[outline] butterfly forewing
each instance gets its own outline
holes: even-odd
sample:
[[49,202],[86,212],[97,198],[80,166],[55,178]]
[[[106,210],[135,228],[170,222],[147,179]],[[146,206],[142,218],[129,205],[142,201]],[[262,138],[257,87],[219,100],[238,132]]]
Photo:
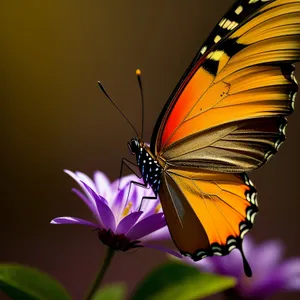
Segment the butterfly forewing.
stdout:
[[[270,127],[272,122],[278,124],[278,116],[288,116],[293,110],[294,102],[297,90],[297,85],[293,74],[294,69],[291,63],[297,61],[300,56],[300,1],[269,1],[248,17],[248,22],[239,25],[213,48],[182,90],[181,94],[173,100],[157,134],[156,154],[179,161],[174,147],[181,151],[180,145],[184,145],[185,151],[189,153],[195,150],[187,148],[185,142],[191,139],[197,144],[194,138],[212,140],[204,135],[209,132],[216,136],[217,128],[213,133],[211,129],[226,124],[233,129],[232,123],[242,126],[244,121],[263,118],[267,118]],[[273,138],[269,141],[270,147],[266,147],[261,143],[262,139],[258,139],[255,145],[257,151],[265,151],[264,155],[258,160],[244,169],[236,164],[231,171],[236,172],[253,170],[265,162],[267,157],[276,152],[276,145],[282,140],[283,124],[279,124],[277,132],[278,139]],[[218,65],[216,75],[206,69],[205,64],[210,61],[215,61]],[[213,162],[213,157],[208,158],[206,154],[207,149],[203,151],[203,160],[212,159],[211,168],[215,169]],[[196,156],[201,168],[201,153],[198,146]],[[227,163],[223,167],[218,163],[218,171],[226,171]],[[222,156],[222,150],[219,156],[215,149],[214,155],[219,160]],[[255,2],[249,4],[250,0],[243,7],[249,6]],[[230,50],[225,51],[227,43]],[[172,156],[167,153],[172,150]],[[261,123],[258,119],[256,122]],[[227,136],[223,137],[228,140]]]

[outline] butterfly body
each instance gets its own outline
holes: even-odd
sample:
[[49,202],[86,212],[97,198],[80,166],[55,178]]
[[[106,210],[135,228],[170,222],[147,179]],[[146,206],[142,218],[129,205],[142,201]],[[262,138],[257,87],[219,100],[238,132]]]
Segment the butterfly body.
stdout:
[[173,241],[181,253],[195,260],[214,255],[226,255],[235,248],[241,250],[246,274],[250,276],[251,272],[242,250],[242,241],[246,233],[251,229],[258,210],[256,189],[246,173],[259,168],[275,154],[285,139],[286,117],[293,112],[298,86],[294,74],[294,63],[300,61],[300,0],[237,0],[213,30],[178,83],[164,107],[155,126],[149,147],[137,138],[133,139],[130,144],[131,152],[135,155],[145,183],[151,186],[155,194],[159,196]]
[[159,190],[163,168],[159,163],[147,145],[142,141],[137,138],[133,138],[128,145],[131,153],[136,155],[136,161],[142,176],[145,184],[149,184],[151,187],[155,195],[157,196]]

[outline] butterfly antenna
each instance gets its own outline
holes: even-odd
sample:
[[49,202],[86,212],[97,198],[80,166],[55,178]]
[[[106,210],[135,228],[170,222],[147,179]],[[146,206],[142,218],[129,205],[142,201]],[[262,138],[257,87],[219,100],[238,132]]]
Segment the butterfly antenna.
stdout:
[[120,109],[114,102],[107,93],[104,88],[100,81],[98,81],[98,85],[104,94],[110,101],[121,114],[127,121],[135,132],[136,134],[136,136],[138,136],[138,132],[137,131],[133,125],[125,115]]
[[144,99],[142,83],[141,78],[141,72],[138,68],[136,71],[136,73],[138,81],[141,94],[142,111],[142,124],[141,128],[142,126],[141,135],[141,140],[143,140],[144,124]]

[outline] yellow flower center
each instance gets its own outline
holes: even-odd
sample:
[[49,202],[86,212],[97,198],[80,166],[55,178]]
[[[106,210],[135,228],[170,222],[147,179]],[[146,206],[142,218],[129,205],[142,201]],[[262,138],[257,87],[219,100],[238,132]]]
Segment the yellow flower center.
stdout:
[[158,213],[162,207],[160,203],[159,203],[155,209],[155,213]]
[[130,210],[132,206],[132,202],[129,202],[123,211],[122,215],[123,217],[127,216],[130,212]]

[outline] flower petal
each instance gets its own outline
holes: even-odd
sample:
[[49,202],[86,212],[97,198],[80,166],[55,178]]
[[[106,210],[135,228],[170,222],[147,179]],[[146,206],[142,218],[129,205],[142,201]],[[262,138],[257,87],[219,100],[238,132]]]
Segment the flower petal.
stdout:
[[152,215],[144,219],[143,219],[134,226],[131,229],[126,235],[129,239],[134,240],[140,239],[149,234],[156,231],[157,230],[166,226],[166,222],[163,213],[159,213]]
[[144,212],[140,211],[138,212],[134,212],[128,215],[122,219],[117,227],[116,232],[116,234],[126,234],[134,225],[142,214]]
[[130,174],[132,175],[128,175],[117,179],[110,185],[115,189],[118,190],[119,187],[119,190],[124,189],[129,183],[133,181],[143,183],[143,179],[138,178],[136,175]]
[[181,254],[174,250],[160,246],[156,245],[151,245],[142,243],[141,245],[145,247],[158,250],[169,254],[176,257],[177,258],[181,259],[184,257]]
[[113,214],[111,210],[108,206],[102,199],[102,197],[97,195],[94,190],[91,189],[88,185],[83,182],[82,182],[85,187],[90,194],[94,199],[96,203],[99,215],[104,228],[108,230],[108,229],[112,229],[110,230],[115,231],[116,226],[116,222]]
[[52,220],[51,220],[50,224],[75,224],[88,226],[96,228],[99,228],[99,225],[96,225],[96,224],[86,220],[78,218],[70,217],[66,216],[64,217],[59,217]]
[[82,182],[82,181],[89,186],[94,190],[96,190],[96,186],[94,182],[90,177],[83,173],[79,171],[76,171],[75,173],[78,179]]
[[[143,184],[143,179],[138,178],[136,175],[130,175],[120,178],[120,183],[118,178],[114,183],[113,181],[112,188],[113,188],[117,191],[114,198],[115,198],[114,205],[118,205],[120,198],[117,199],[117,196],[121,190],[126,190],[125,194],[126,196],[126,201],[131,202],[132,206],[132,211],[136,211],[138,210],[140,206],[140,202],[145,193],[146,189],[142,187],[132,183],[133,182],[135,182]],[[124,205],[128,205],[125,203],[123,203],[122,209],[124,209]]]
[[169,226],[166,226],[162,228],[157,230],[156,231],[149,234],[143,237],[143,241],[156,240],[172,240],[168,227]]
[[125,208],[127,204],[128,198],[128,194],[129,190],[128,185],[126,188],[122,189],[116,194],[112,204],[111,207],[111,209],[114,214],[116,218],[117,223],[118,222],[120,221],[122,217],[122,213]]
[[237,249],[235,249],[226,256],[215,257],[208,257],[204,259],[203,260],[203,266],[199,265],[200,268],[203,267],[203,269],[209,270],[210,267],[212,272],[216,272],[220,274],[225,275],[233,276],[238,278],[244,276],[244,272],[242,259],[240,251]]
[[217,257],[208,257],[203,259],[199,261],[194,261],[190,258],[187,257],[183,260],[188,264],[200,269],[200,270],[204,272],[217,273],[216,267],[214,261],[214,259]]
[[[143,210],[144,211],[143,218],[145,218],[157,212],[156,210],[160,203],[160,202],[158,195],[156,199],[144,199],[142,205],[141,210]],[[150,197],[154,197],[155,195],[151,188],[147,189],[144,189],[143,193],[140,198],[142,201],[142,197],[146,197],[144,196]],[[163,209],[160,209],[160,213],[162,210]]]
[[252,267],[253,271],[254,274],[259,272],[259,277],[262,277],[268,274],[273,272],[273,270],[277,267],[280,260],[283,254],[284,247],[283,246],[282,242],[275,240],[271,240],[266,242],[265,242],[258,246],[252,251],[250,263]]
[[99,217],[96,204],[94,199],[85,187],[80,179],[76,174],[69,170],[64,170],[64,172],[74,179],[79,185],[85,193],[90,203],[88,206],[94,215],[96,216],[97,220],[99,220]]
[[97,170],[94,174],[94,180],[97,194],[108,200],[112,199],[111,183],[107,176],[102,172],[98,171]]
[[250,286],[246,284],[240,286],[241,290],[246,297],[251,298],[257,298],[264,299],[279,291],[284,289],[291,290],[295,289],[296,290],[300,290],[300,258],[294,258],[296,259],[291,259],[283,263],[281,266],[277,265],[272,267],[272,269],[268,269],[270,272],[264,272],[263,268],[259,273],[259,270],[253,274],[252,284]]
[[284,286],[286,289],[299,290],[300,288],[300,258],[292,258],[282,263],[278,271],[281,275],[282,278],[284,282]]

